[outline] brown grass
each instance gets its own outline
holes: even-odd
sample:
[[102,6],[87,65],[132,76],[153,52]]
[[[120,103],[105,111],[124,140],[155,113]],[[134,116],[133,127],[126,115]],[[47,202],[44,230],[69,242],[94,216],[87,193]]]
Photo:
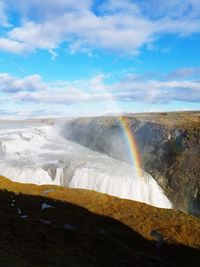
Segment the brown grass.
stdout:
[[[44,267],[48,266],[71,267],[108,267],[157,266],[170,267],[177,266],[181,267],[200,266],[200,255],[198,247],[200,243],[199,219],[180,212],[155,208],[142,203],[121,199],[92,191],[85,190],[71,189],[51,185],[39,186],[27,184],[14,183],[0,176],[0,227],[1,231],[0,246],[0,267]],[[43,202],[55,208],[41,210]],[[163,236],[162,243],[158,242],[157,236]],[[150,236],[153,229],[156,236]],[[29,216],[23,219],[21,215]],[[44,220],[49,223],[45,225]],[[69,228],[65,228],[66,223]]]
[[[38,186],[31,184],[27,184],[15,183],[5,178],[1,177],[0,180],[0,189],[5,189],[11,192],[19,193],[36,196],[44,196],[56,200],[65,201],[85,208],[94,213],[101,215],[108,216],[121,222],[140,234],[148,240],[153,240],[154,238],[150,234],[152,230],[156,230],[164,237],[165,241],[169,243],[185,245],[193,247],[200,247],[200,219],[196,217],[188,215],[182,212],[173,210],[156,208],[143,203],[122,199],[93,191],[86,190],[72,189],[49,185]],[[50,191],[53,190],[52,192],[45,193],[46,190]]]

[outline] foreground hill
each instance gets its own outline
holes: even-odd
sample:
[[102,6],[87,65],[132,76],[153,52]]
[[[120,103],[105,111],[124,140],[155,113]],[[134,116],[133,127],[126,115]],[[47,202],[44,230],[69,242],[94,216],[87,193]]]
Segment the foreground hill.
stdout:
[[142,203],[121,199],[92,191],[64,188],[57,186],[39,186],[27,184],[14,183],[0,176],[0,227],[1,231],[0,248],[0,266],[108,266],[200,266],[200,219],[177,211],[160,209]]

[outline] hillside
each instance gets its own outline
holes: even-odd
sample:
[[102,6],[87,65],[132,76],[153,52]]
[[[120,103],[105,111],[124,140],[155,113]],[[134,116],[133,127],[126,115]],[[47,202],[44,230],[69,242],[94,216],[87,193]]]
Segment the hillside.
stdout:
[[57,186],[38,186],[30,184],[14,183],[5,178],[0,177],[0,224],[1,230],[0,253],[0,266],[125,266],[200,266],[200,220],[196,217],[191,216],[178,211],[160,209],[142,203],[121,199],[92,191],[65,188]]

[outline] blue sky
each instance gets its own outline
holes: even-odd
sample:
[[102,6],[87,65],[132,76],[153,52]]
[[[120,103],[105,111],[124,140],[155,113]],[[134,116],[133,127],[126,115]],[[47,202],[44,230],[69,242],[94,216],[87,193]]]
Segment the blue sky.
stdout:
[[56,117],[108,114],[118,112],[136,112],[186,110],[193,110],[200,109],[200,0],[101,0],[82,0],[78,1],[68,0],[0,0],[0,112],[1,118]]

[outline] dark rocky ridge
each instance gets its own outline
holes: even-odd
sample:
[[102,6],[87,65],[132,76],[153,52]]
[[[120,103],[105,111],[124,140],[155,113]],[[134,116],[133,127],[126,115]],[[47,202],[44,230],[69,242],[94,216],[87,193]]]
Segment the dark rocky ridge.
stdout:
[[[196,215],[200,215],[200,112],[178,112],[174,113],[157,113],[131,114],[125,115],[128,119],[129,126],[136,139],[142,162],[142,168],[153,176],[157,181],[173,204],[175,208]],[[68,122],[66,129],[68,130],[63,133],[66,137],[92,149],[105,153],[111,156],[127,162],[131,160],[126,138],[118,117],[114,116],[112,117],[101,117],[81,118]]]

